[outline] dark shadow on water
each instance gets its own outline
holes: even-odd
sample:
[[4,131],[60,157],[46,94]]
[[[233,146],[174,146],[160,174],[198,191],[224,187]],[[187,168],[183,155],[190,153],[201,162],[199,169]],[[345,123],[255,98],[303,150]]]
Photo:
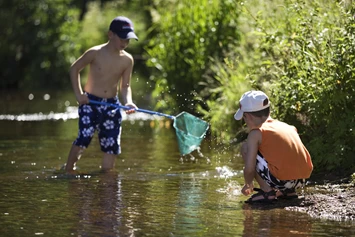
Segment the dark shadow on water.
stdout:
[[309,217],[304,213],[289,212],[287,216],[285,214],[286,210],[285,209],[286,207],[302,205],[304,198],[297,198],[299,199],[287,200],[278,200],[274,202],[269,204],[253,203],[254,204],[245,203],[242,205],[243,213],[245,217],[244,221],[244,225],[243,236],[247,237],[252,236],[309,236],[309,234],[313,229],[312,222],[309,221]]
[[304,197],[299,197],[299,198],[287,200],[285,199],[274,200],[276,201],[269,203],[244,203],[243,205],[243,209],[262,210],[280,209],[281,208],[283,209],[287,207],[300,206],[304,206],[304,203],[303,203],[305,199]]

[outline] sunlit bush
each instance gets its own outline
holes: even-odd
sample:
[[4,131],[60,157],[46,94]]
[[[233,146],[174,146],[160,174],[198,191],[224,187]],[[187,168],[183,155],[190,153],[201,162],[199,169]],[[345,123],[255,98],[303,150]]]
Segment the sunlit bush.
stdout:
[[163,109],[177,113],[183,109],[196,113],[196,97],[199,91],[203,88],[200,83],[205,81],[204,75],[208,74],[213,63],[210,59],[213,58],[222,60],[225,54],[233,49],[239,38],[239,33],[237,27],[237,14],[234,1],[225,1],[211,0],[211,1],[199,0],[193,1],[185,0],[179,1],[154,1],[156,4],[152,11],[153,21],[152,36],[147,47],[147,51],[149,58],[148,65],[154,69],[150,79],[155,83],[155,89],[153,96],[157,103],[157,109]]
[[281,119],[296,125],[313,158],[316,169],[325,169],[330,170],[334,168],[345,167],[349,170],[353,167],[355,149],[353,145],[355,134],[353,130],[355,114],[355,100],[354,96],[355,82],[353,78],[355,74],[354,47],[355,37],[353,12],[341,3],[318,2],[290,4],[286,11],[293,15],[290,19],[290,23],[287,30],[282,33],[283,37],[279,37],[275,34],[271,37],[266,37],[264,42],[275,46],[266,52],[274,53],[273,57],[275,62],[274,69],[279,71],[273,82],[273,93],[275,114]]
[[[239,95],[244,88],[235,84],[239,81],[250,80],[252,89],[261,89],[268,93],[272,102],[272,116],[296,126],[304,142],[312,155],[316,170],[331,170],[335,168],[343,167],[344,171],[354,169],[354,160],[355,148],[353,144],[355,133],[353,129],[355,114],[354,88],[355,84],[354,77],[355,73],[354,48],[355,41],[354,20],[354,7],[351,2],[343,1],[339,3],[331,1],[303,1],[287,0],[283,1],[261,1],[247,1],[240,9],[241,13],[240,20],[242,28],[245,32],[241,46],[234,55],[238,55],[237,62],[237,68],[221,64],[213,70],[216,75],[215,80],[221,82],[219,74],[223,71],[233,82],[225,80],[215,91],[223,91],[218,98],[227,97],[232,100],[225,106],[233,106],[232,102],[239,98],[227,95]],[[230,117],[234,111],[225,108],[223,102],[219,105],[224,108],[217,109],[213,101],[207,101],[211,108],[211,115],[212,127],[216,136],[225,137],[225,130],[232,137],[241,130],[241,123],[235,125],[234,131],[228,124],[221,122],[229,112]],[[229,61],[234,59],[229,57]]]

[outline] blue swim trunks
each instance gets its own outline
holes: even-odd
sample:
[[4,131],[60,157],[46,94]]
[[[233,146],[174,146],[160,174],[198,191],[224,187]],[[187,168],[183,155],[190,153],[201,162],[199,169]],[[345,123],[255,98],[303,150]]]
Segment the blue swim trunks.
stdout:
[[[79,129],[78,136],[73,143],[75,145],[86,149],[89,145],[95,132],[98,131],[98,135],[101,148],[102,151],[109,154],[120,154],[121,152],[120,141],[122,116],[119,108],[102,105],[85,104],[79,106]],[[117,96],[113,98],[106,99],[95,96],[85,92],[90,100],[95,100],[95,101],[111,103],[120,105],[119,101]]]

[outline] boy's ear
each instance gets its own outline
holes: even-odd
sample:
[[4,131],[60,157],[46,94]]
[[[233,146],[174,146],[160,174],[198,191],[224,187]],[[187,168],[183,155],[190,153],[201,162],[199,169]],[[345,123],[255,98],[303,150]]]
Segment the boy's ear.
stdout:
[[250,119],[255,118],[253,117],[255,116],[250,113],[243,112],[245,113],[243,114],[247,117],[246,118],[250,120]]
[[109,30],[108,33],[108,38],[111,39],[114,35],[114,33],[113,32]]

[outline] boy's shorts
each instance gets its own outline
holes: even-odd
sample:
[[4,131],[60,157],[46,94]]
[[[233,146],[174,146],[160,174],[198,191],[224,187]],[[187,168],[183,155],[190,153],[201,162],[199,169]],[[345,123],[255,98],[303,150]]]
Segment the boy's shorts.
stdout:
[[[98,135],[101,148],[102,151],[109,154],[120,154],[121,152],[120,141],[122,116],[119,108],[102,105],[83,104],[85,105],[80,105],[78,110],[79,114],[79,129],[78,136],[73,143],[75,145],[86,149],[89,145],[95,132],[98,131]],[[108,99],[100,98],[85,92],[90,100],[95,100],[95,101],[111,103],[120,105],[119,101],[117,96],[113,98]]]
[[256,160],[256,171],[261,177],[269,186],[277,189],[281,191],[294,190],[303,186],[306,180],[302,179],[290,180],[280,180],[274,177],[269,170],[267,161],[265,160],[260,152],[258,152]]

